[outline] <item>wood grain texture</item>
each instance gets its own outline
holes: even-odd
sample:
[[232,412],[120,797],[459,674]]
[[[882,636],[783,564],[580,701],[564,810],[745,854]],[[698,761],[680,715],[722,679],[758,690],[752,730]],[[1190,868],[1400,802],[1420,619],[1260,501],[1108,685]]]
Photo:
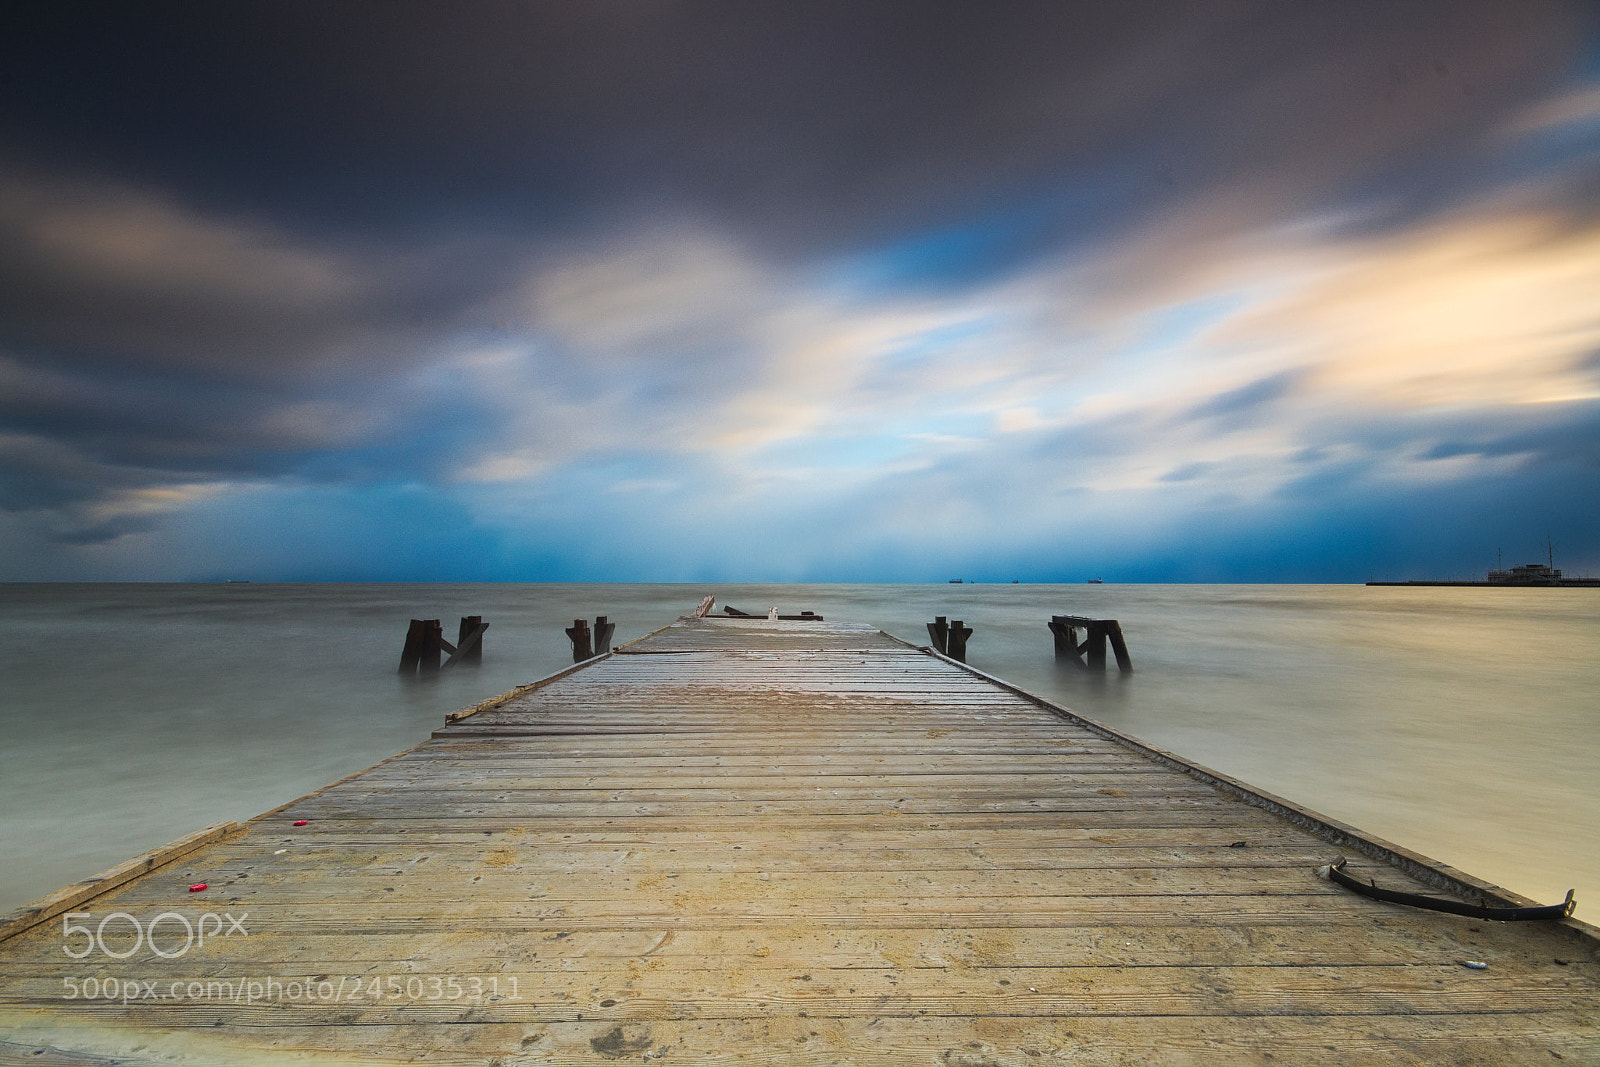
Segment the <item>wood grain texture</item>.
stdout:
[[[1390,906],[1349,894],[1314,874],[1340,849],[1280,816],[1096,730],[1064,720],[1004,687],[868,628],[833,621],[689,617],[641,641],[456,716],[420,746],[269,813],[83,904],[90,927],[118,911],[88,959],[67,958],[61,918],[0,943],[0,1063],[296,1062],[913,1064],[964,1067],[1099,1063],[1503,1063],[1600,1061],[1600,946],[1580,923],[1496,924]],[[241,929],[173,954],[206,913],[236,916]],[[1394,888],[1426,889],[1402,870],[1356,855],[1351,868]],[[135,945],[133,925],[164,916],[156,940]]]

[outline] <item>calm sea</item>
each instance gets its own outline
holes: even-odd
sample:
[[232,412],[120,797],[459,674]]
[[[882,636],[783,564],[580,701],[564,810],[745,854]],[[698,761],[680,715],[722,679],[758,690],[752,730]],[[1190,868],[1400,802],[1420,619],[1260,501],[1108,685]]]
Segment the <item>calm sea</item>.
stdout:
[[[686,614],[706,592],[747,611],[810,609],[835,619],[870,622],[920,645],[935,614],[972,625],[971,664],[1201,763],[1547,903],[1577,887],[1580,918],[1600,916],[1600,591],[1333,586],[324,584],[38,585],[0,584],[0,907],[3,911],[213,821],[248,818],[425,739],[445,714],[571,663],[564,625],[602,613],[617,623],[617,644]],[[407,682],[395,673],[408,618],[443,618],[448,635],[467,613],[490,621],[483,666]],[[1046,620],[1062,612],[1120,619],[1137,672],[1096,677],[1055,665]]]

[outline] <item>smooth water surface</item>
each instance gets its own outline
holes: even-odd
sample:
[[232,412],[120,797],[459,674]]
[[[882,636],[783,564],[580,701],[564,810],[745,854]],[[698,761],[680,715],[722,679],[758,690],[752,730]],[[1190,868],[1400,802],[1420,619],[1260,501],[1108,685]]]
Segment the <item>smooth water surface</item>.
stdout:
[[[424,740],[445,714],[571,664],[564,625],[603,613],[617,623],[617,644],[686,614],[706,592],[747,611],[811,609],[837,620],[870,622],[920,645],[935,614],[972,625],[971,664],[1195,761],[1544,902],[1576,885],[1583,919],[1600,913],[1600,590],[1292,586],[1028,585],[11,585],[0,585],[0,910],[8,909],[213,821],[249,818]],[[466,613],[490,622],[483,665],[410,681],[394,671],[409,618],[442,618],[448,637]],[[1096,676],[1054,663],[1048,617],[1066,613],[1120,619],[1136,673]]]

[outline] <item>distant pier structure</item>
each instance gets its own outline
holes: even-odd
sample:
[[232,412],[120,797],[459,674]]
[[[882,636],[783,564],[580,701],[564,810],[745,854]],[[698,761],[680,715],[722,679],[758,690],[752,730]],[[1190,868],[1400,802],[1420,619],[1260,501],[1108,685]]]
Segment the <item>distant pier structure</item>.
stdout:
[[1485,580],[1434,580],[1368,581],[1367,586],[1497,587],[1505,588],[1600,588],[1600,577],[1566,577],[1560,569],[1544,563],[1530,563],[1509,568],[1489,570]]

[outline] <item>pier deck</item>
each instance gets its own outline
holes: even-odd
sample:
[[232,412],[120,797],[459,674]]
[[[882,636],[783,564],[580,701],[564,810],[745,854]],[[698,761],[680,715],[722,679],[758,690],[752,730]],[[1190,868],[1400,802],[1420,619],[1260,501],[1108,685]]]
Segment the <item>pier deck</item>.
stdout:
[[[0,1062],[37,1064],[330,1062],[911,1064],[944,1067],[1148,1063],[1600,1063],[1600,961],[1593,929],[1573,921],[1504,924],[1405,908],[1358,897],[1314,873],[1340,854],[1381,885],[1480,901],[1509,895],[1069,717],[985,677],[864,626],[694,618],[452,722],[413,749],[228,832],[0,943]],[[204,928],[206,912],[240,919],[184,952],[184,925],[170,917],[136,951],[133,930],[170,911]],[[112,917],[83,960],[84,933]],[[110,978],[132,999],[104,999]]]

